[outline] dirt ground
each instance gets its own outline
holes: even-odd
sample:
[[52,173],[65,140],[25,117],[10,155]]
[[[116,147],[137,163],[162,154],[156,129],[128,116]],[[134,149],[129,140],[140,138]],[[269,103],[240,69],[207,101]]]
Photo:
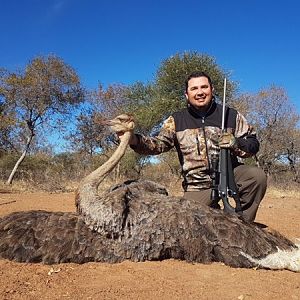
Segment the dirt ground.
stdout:
[[[16,263],[5,260],[0,260],[0,299],[173,299],[236,299],[240,300],[253,299],[300,299],[300,273],[295,273],[288,271],[278,271],[230,268],[220,263],[215,263],[208,265],[187,263],[180,261],[170,260],[159,262],[145,262],[141,263],[125,262],[117,264],[89,263],[80,265],[70,264],[49,265]],[[296,193],[268,192],[258,213],[257,221],[277,230],[294,241],[300,237],[300,196]],[[37,209],[52,211],[74,211],[73,193],[58,194],[36,193],[8,193],[0,190],[0,215],[8,214],[14,211]]]

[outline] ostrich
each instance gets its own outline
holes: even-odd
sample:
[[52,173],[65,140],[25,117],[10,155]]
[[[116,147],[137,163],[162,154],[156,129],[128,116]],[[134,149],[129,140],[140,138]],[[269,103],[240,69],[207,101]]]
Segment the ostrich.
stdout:
[[125,260],[140,261],[151,260],[176,259],[203,263],[220,262],[233,267],[257,267],[273,269],[287,269],[300,272],[300,249],[288,239],[275,232],[271,233],[259,227],[241,220],[237,217],[179,197],[168,196],[166,189],[162,186],[151,181],[129,181],[114,187],[99,196],[97,188],[104,178],[115,166],[124,154],[134,126],[133,119],[125,114],[107,122],[114,131],[124,133],[120,138],[120,145],[109,160],[85,178],[80,183],[76,196],[77,213],[36,211],[18,212],[0,218],[0,257],[21,262],[39,262],[50,264],[66,262],[83,263],[92,261],[116,263]]

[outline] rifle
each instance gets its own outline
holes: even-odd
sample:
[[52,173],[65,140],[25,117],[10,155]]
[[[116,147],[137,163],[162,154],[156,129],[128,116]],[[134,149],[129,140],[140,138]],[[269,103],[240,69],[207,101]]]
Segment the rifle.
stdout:
[[[222,148],[221,147],[219,155],[214,153],[211,158],[211,165],[212,191],[211,193],[212,207],[217,207],[220,199],[223,201],[224,211],[230,213],[235,213],[242,217],[242,211],[240,199],[238,194],[238,190],[235,182],[234,177],[231,158],[230,149]],[[226,84],[226,77],[224,80],[224,89],[222,111],[222,133],[226,132],[225,125]],[[235,207],[231,205],[229,201],[229,197],[233,198],[235,203]]]

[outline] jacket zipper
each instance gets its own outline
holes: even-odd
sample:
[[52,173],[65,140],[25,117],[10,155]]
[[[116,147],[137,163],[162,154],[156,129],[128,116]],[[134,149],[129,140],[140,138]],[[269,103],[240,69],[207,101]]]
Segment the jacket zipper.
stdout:
[[200,145],[199,141],[198,134],[196,134],[196,138],[197,148],[198,155],[200,156]]
[[[211,169],[209,156],[208,151],[207,141],[205,129],[205,126],[203,126],[203,132],[204,140],[205,144],[206,154],[208,165],[208,170],[210,170]],[[205,124],[205,117],[202,117],[202,124]],[[199,143],[198,139],[197,138],[197,143]],[[199,153],[199,150],[198,151]]]

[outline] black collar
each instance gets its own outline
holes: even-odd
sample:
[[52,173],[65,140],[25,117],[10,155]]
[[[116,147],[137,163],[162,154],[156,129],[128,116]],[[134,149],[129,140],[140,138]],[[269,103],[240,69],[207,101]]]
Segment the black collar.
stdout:
[[188,103],[187,106],[187,108],[190,114],[194,116],[196,118],[205,118],[209,115],[214,111],[216,107],[216,103],[214,99],[212,99],[212,101],[209,107],[206,111],[201,111],[196,108],[192,105]]

